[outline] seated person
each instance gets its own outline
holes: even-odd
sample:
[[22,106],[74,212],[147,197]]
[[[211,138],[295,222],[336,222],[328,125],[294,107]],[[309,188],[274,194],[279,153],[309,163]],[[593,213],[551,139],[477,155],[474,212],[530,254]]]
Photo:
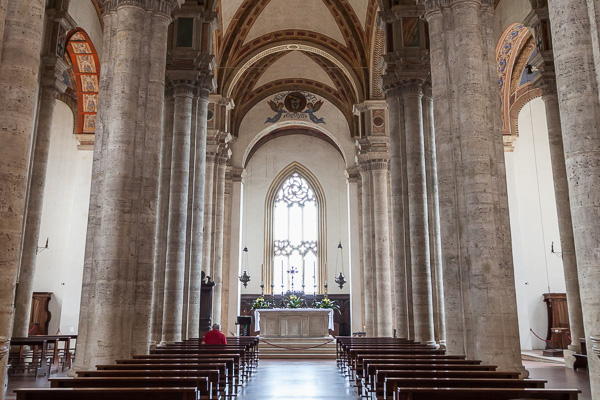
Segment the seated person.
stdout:
[[206,333],[201,343],[201,344],[218,345],[226,345],[227,343],[226,337],[220,330],[220,324],[216,323],[212,325],[212,330]]

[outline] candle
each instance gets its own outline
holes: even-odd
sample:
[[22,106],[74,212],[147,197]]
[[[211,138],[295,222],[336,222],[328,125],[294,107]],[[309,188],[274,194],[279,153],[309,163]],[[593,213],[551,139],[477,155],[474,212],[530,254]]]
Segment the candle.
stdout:
[[303,258],[302,271],[302,284],[304,288],[305,285],[305,261]]
[[313,282],[315,286],[316,284],[316,262],[313,262]]
[[261,264],[261,282],[263,282],[264,278],[264,264]]
[[282,259],[281,264],[281,283],[283,289],[284,283],[284,264]]

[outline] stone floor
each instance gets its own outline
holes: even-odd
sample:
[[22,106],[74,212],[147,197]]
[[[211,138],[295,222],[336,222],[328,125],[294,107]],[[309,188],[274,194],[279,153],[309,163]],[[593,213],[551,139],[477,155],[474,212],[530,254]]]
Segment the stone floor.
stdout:
[[[261,360],[257,371],[239,394],[238,400],[276,400],[292,399],[317,400],[321,399],[336,400],[346,399],[355,400],[360,399],[355,390],[343,376],[337,368],[334,360]],[[524,365],[530,372],[531,378],[546,379],[548,388],[577,388],[582,390],[578,400],[591,400],[588,374],[587,370],[574,371],[559,364],[533,361],[524,361]],[[18,376],[10,376],[6,400],[16,399],[12,390],[19,387],[48,387],[49,383],[46,377],[37,378]]]

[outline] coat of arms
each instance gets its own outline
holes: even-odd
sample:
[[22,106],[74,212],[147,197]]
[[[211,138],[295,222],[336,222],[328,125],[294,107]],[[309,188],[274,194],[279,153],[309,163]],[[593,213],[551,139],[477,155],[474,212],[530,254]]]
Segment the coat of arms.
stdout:
[[320,109],[323,104],[323,100],[320,100],[315,96],[307,92],[293,91],[292,92],[276,95],[273,99],[268,101],[270,108],[277,113],[273,116],[266,119],[265,123],[277,123],[282,117],[287,118],[309,118],[313,123],[320,124],[325,124],[324,118],[318,118],[315,114]]

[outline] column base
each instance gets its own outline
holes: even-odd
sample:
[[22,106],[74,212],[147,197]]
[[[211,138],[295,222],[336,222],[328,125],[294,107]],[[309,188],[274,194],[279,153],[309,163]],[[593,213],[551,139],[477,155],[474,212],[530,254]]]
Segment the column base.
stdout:
[[563,354],[565,365],[565,367],[569,368],[574,369],[574,365],[576,361],[576,359],[574,356],[577,352],[573,350],[569,349],[565,349],[563,350]]

